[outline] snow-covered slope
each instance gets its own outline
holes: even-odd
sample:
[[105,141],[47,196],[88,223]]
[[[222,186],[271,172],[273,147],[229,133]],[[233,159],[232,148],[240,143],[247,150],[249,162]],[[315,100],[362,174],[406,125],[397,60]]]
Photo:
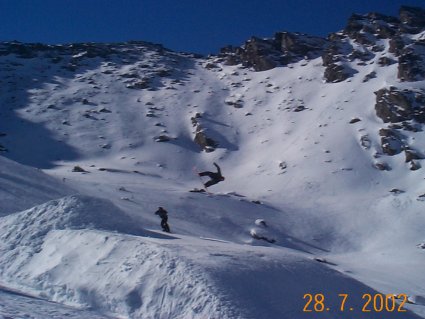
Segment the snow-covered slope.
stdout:
[[[301,316],[304,305],[301,297],[305,291],[327,293],[333,305],[339,301],[332,295],[335,289],[348,290],[353,294],[376,293],[370,288],[315,261],[307,254],[297,253],[286,248],[256,247],[240,245],[215,239],[144,231],[120,210],[107,201],[78,195],[52,201],[23,212],[3,217],[1,228],[1,282],[18,291],[24,291],[35,298],[46,299],[76,307],[89,307],[110,316],[126,314],[135,318],[259,318],[264,316],[270,318]],[[357,298],[350,304],[357,309],[351,314],[360,314],[361,303]],[[277,302],[277,296],[286,302]],[[326,283],[331,281],[332,285],[328,287]]]
[[29,208],[55,198],[71,194],[75,192],[63,182],[49,176],[38,169],[21,165],[6,158],[0,156],[0,216],[6,215],[20,210]]
[[[53,46],[2,44],[1,69],[0,148],[8,159],[1,158],[0,195],[2,199],[0,224],[0,284],[42,298],[76,307],[89,308],[109,316],[136,318],[303,318],[307,294],[324,293],[330,311],[313,314],[318,318],[370,318],[362,310],[364,294],[405,294],[409,296],[408,313],[372,312],[374,318],[425,318],[424,234],[425,224],[423,195],[425,191],[421,165],[425,147],[422,116],[425,85],[417,66],[415,80],[405,64],[406,54],[414,54],[413,62],[424,58],[422,44],[425,32],[402,33],[403,51],[391,32],[399,22],[374,14],[354,17],[346,29],[327,40],[314,41],[314,45],[330,45],[321,53],[298,55],[306,46],[300,46],[278,59],[274,50],[273,61],[287,61],[261,73],[239,64],[232,65],[226,56],[203,58],[168,51],[159,46],[141,42],[117,44],[88,44]],[[202,186],[194,170],[213,170],[213,162],[219,163],[226,180],[210,188],[213,194],[188,192]],[[168,209],[172,234],[160,233],[159,220],[154,213],[159,205]],[[347,293],[352,311],[338,311],[341,301],[338,295]],[[243,57],[259,63],[248,51],[258,40],[245,45]],[[21,164],[42,168],[42,173]],[[393,38],[384,37],[385,29]],[[266,39],[261,45],[270,46]]]

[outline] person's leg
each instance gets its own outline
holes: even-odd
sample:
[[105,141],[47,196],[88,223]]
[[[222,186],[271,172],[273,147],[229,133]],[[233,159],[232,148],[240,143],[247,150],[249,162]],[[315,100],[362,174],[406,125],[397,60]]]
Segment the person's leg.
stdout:
[[165,223],[164,231],[168,232],[169,233],[170,232],[170,228],[168,224],[169,223]]
[[204,185],[205,187],[209,187],[218,183],[220,181],[212,179],[211,180],[205,183]]
[[199,176],[206,176],[211,177],[211,173],[212,175],[213,173],[209,171],[207,171],[199,173]]
[[161,226],[164,231],[166,230],[168,225],[167,224],[167,220],[165,219],[161,219]]

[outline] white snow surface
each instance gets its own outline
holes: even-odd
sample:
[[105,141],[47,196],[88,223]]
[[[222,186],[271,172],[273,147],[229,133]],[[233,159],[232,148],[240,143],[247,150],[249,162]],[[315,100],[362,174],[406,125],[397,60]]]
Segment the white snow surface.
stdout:
[[0,199],[1,203],[0,210],[0,216],[6,215],[15,212],[32,207],[52,199],[61,197],[75,192],[62,182],[49,176],[38,169],[21,165],[4,157],[0,157]]
[[[0,57],[2,81],[9,84],[2,88],[0,130],[0,143],[8,149],[0,160],[0,318],[271,318],[425,318],[425,250],[419,247],[425,242],[424,189],[423,169],[411,172],[402,154],[390,157],[381,153],[378,131],[385,126],[374,112],[375,90],[391,86],[409,88],[413,83],[398,83],[396,64],[382,68],[376,63],[350,66],[359,72],[342,83],[324,83],[321,58],[263,72],[254,72],[239,66],[226,66],[210,57],[209,61],[166,51],[160,54],[151,46],[139,44],[136,53],[127,54],[125,63],[119,58],[84,58],[84,54],[74,55],[78,62],[75,71],[64,69],[69,60],[53,63],[46,57],[23,59],[9,55]],[[405,306],[408,312],[361,312],[367,294],[406,294],[412,302]],[[210,188],[212,194],[188,192],[202,186],[193,170],[214,170],[213,161],[221,166],[225,181]],[[197,114],[206,134],[220,144],[214,152],[204,152],[193,141],[195,129],[190,119]],[[303,312],[306,302],[305,294],[324,294],[328,310],[313,313]],[[153,213],[162,205],[169,213],[170,234],[160,231],[160,219]],[[417,149],[424,149],[424,132],[413,132],[406,139]],[[131,88],[135,78],[150,77],[150,89]],[[390,171],[378,171],[372,164],[382,160],[392,166]],[[347,310],[340,312],[340,294],[348,294]],[[272,243],[250,237],[252,232],[276,240]],[[364,84],[363,77],[374,70],[377,76]],[[371,146],[365,149],[361,144],[362,135],[368,137]],[[170,136],[169,142],[155,142],[159,135]],[[206,62],[215,62],[219,68],[205,69]],[[235,108],[225,102],[238,101],[243,107]],[[425,82],[414,82],[414,88],[425,88]],[[300,104],[306,107],[301,113],[292,111]],[[393,187],[405,191],[399,194],[390,192]],[[72,172],[78,165],[86,172]],[[355,116],[362,121],[348,124]],[[165,70],[168,76],[154,75]]]

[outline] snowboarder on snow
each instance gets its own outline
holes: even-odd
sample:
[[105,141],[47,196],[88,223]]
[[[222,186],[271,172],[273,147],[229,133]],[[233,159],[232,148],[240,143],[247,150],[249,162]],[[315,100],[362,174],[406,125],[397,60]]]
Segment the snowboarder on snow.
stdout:
[[168,220],[168,212],[162,207],[158,207],[158,210],[154,213],[157,215],[161,218],[161,226],[163,230],[164,231],[169,233],[170,232],[170,228],[167,222]]
[[220,182],[225,180],[226,179],[222,176],[220,167],[214,162],[213,164],[216,166],[217,170],[217,172],[213,172],[207,171],[198,173],[199,176],[206,176],[210,177],[210,180],[205,183],[204,184],[205,187],[208,187],[216,184]]

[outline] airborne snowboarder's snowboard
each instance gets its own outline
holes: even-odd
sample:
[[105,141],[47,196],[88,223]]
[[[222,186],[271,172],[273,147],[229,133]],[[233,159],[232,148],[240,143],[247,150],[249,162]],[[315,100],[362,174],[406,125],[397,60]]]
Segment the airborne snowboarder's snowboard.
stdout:
[[210,195],[212,194],[204,184],[200,175],[199,176],[199,172],[196,167],[193,167],[193,169],[194,173],[198,176],[199,180],[200,180],[203,187],[202,189],[195,188],[192,190],[189,191],[191,192],[199,192],[203,193],[205,192]]
[[191,192],[205,193],[207,191],[204,189],[194,188],[188,191]]

